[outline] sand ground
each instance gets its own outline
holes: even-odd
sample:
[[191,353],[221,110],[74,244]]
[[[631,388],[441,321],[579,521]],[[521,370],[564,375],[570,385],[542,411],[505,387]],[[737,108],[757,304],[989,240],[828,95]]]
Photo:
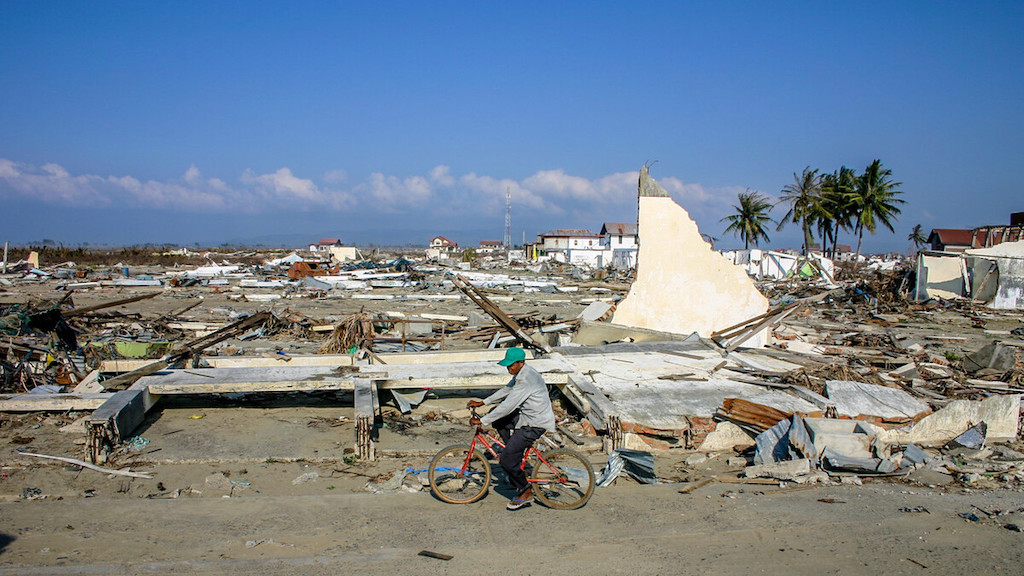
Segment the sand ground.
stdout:
[[[775,486],[712,483],[681,495],[682,482],[647,487],[625,477],[602,489],[579,511],[554,511],[538,505],[511,513],[504,508],[510,494],[500,486],[476,504],[446,505],[424,491],[370,492],[366,486],[407,468],[424,469],[436,448],[468,437],[468,428],[460,422],[435,421],[403,430],[397,420],[382,431],[381,447],[406,446],[406,455],[357,464],[348,454],[354,434],[347,407],[307,398],[285,403],[279,399],[213,406],[208,399],[162,401],[139,431],[138,449],[116,455],[116,463],[152,475],[151,479],[127,478],[16,454],[15,447],[55,455],[79,455],[84,434],[76,426],[60,431],[76,415],[7,417],[0,431],[0,442],[9,447],[0,459],[0,574],[486,574],[761,574],[784,570],[793,574],[1021,574],[1024,557],[1024,534],[1006,528],[1007,523],[1024,526],[1024,493],[990,483],[968,490],[935,473],[904,480],[865,480],[863,485]],[[736,476],[722,453],[694,466],[683,462],[694,453],[672,450],[655,453],[658,475],[669,480],[693,480],[715,474]],[[452,555],[447,561],[417,555],[423,549]],[[591,450],[591,460],[600,470],[605,455]],[[965,520],[959,514],[974,514],[980,521]]]
[[[353,462],[352,399],[338,396],[294,394],[232,400],[209,397],[162,399],[139,430],[135,450],[120,452],[109,465],[148,473],[152,479],[127,478],[18,454],[18,450],[83,459],[85,412],[62,414],[6,414],[0,422],[0,575],[69,574],[758,574],[785,571],[791,574],[1024,574],[1024,535],[1005,526],[1024,526],[1024,496],[1018,488],[985,480],[967,489],[941,474],[920,472],[908,480],[865,480],[863,485],[834,485],[809,488],[712,483],[682,495],[679,483],[645,487],[625,478],[597,491],[586,507],[576,511],[553,511],[538,505],[512,513],[504,509],[509,494],[498,488],[476,504],[443,504],[425,491],[368,491],[368,483],[385,481],[398,470],[426,468],[430,455],[442,446],[469,438],[464,420],[424,419],[424,413],[449,411],[455,399],[432,400],[412,418],[389,418],[378,443],[383,457],[372,463]],[[191,320],[227,322],[229,310],[266,309],[265,305],[231,301],[218,291],[170,290],[158,298],[117,308],[131,322],[170,313],[202,295],[205,304],[188,313]],[[339,317],[362,309],[467,313],[472,304],[293,299],[274,304],[317,318]],[[675,483],[717,474],[737,476],[722,453],[701,464],[685,465],[690,452],[672,450],[656,452],[658,476]],[[546,301],[502,304],[511,312],[535,309],[569,319],[585,306],[582,295],[540,295]],[[971,340],[956,345],[971,350],[992,339],[958,314],[943,314],[930,319],[928,331],[964,333]],[[314,353],[318,344],[278,338],[272,341],[227,342],[248,354],[281,347],[293,353]],[[98,290],[74,295],[78,307],[130,296],[134,291]],[[453,556],[447,561],[417,555],[423,549]],[[38,286],[37,296],[60,297],[51,287]],[[588,453],[598,470],[606,456],[595,450]],[[900,332],[923,329],[908,323]]]

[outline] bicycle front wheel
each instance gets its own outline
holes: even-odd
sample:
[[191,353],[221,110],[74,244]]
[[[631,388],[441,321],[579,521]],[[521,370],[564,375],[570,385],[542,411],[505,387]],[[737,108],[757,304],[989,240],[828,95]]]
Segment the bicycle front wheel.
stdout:
[[586,504],[593,492],[595,485],[595,475],[592,467],[583,455],[570,449],[562,448],[543,453],[543,460],[535,461],[532,475],[534,494],[537,499],[546,506],[557,509],[577,509]]
[[428,473],[431,489],[438,498],[449,503],[462,504],[474,502],[484,496],[488,489],[491,478],[491,467],[479,451],[470,451],[466,445],[453,445],[443,449],[436,454],[429,465]]

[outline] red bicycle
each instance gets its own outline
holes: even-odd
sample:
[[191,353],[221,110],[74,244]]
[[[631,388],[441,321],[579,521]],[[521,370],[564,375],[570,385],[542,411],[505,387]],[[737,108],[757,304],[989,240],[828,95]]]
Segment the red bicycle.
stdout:
[[[504,443],[478,425],[468,447],[464,445],[453,445],[442,449],[433,458],[428,469],[430,486],[434,494],[443,501],[458,504],[470,503],[478,500],[486,494],[492,479],[491,467],[480,448],[497,458],[496,446],[504,448]],[[585,505],[591,496],[595,486],[595,474],[591,465],[579,452],[566,448],[558,448],[542,451],[535,444],[525,451],[521,466],[524,471],[529,465],[533,471],[528,473],[528,482],[532,485],[536,499],[546,506],[557,509],[577,509]],[[473,407],[471,411],[474,418],[479,417]]]

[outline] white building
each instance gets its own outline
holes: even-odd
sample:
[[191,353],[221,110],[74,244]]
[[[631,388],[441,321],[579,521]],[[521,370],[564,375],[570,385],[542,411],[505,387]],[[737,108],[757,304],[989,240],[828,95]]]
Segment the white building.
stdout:
[[558,229],[538,235],[538,248],[551,260],[570,263],[576,265],[583,265],[600,268],[605,265],[604,256],[604,249],[601,243],[602,235],[593,233],[588,230],[570,229]]
[[504,248],[500,241],[490,240],[482,240],[477,250],[477,254],[489,254],[500,251]]
[[600,234],[602,247],[605,253],[603,259],[606,264],[610,264],[615,268],[622,270],[627,270],[635,267],[637,253],[639,249],[637,227],[635,223],[628,224],[624,223],[604,222]]
[[823,274],[830,283],[834,277],[834,264],[832,260],[824,256],[819,252],[813,252],[806,258],[795,252],[787,252],[756,249],[721,251],[722,255],[732,263],[744,268],[749,275],[759,280],[770,279],[782,279],[792,277],[816,277]]
[[339,263],[351,260],[356,260],[358,257],[358,250],[353,246],[345,246],[338,238],[323,238],[318,243],[309,245],[309,251],[317,255],[332,259],[334,261]]
[[444,236],[437,236],[430,239],[429,246],[426,251],[426,256],[428,259],[435,260],[454,258],[458,256],[460,252],[458,243],[451,240]]

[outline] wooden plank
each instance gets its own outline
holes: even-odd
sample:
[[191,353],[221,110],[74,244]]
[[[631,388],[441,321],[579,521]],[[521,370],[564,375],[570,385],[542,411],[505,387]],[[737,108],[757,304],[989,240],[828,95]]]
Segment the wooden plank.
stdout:
[[461,276],[456,274],[451,281],[468,297],[510,333],[515,335],[524,348],[531,348],[545,352],[551,352],[550,347],[534,340],[522,329],[516,321],[511,318],[495,304],[475,286]]
[[154,292],[128,298],[75,309],[63,312],[63,317],[68,318],[88,313],[99,310],[139,301],[155,297],[163,292]]
[[74,387],[73,392],[78,394],[89,393],[102,393],[104,390],[103,386],[98,382],[99,376],[99,370],[93,370]]
[[150,364],[152,360],[111,359],[100,361],[98,369],[101,373],[110,374],[129,372]]
[[213,331],[221,329],[225,327],[224,323],[212,324],[203,322],[185,321],[180,321],[178,322],[171,322],[167,323],[168,328],[180,330],[197,331]]
[[779,323],[799,308],[799,301],[784,308],[776,314],[763,319],[736,335],[729,338],[727,342],[723,346],[727,352],[731,352],[747,341],[761,331],[775,324]]
[[711,482],[715,481],[715,477],[709,477],[698,481],[692,482],[677,491],[682,494],[686,494],[691,492],[696,489],[711,483]]
[[26,412],[47,411],[94,410],[106,403],[113,395],[112,393],[69,393],[67,394],[24,394],[4,395],[0,396],[0,412]]
[[108,389],[117,388],[123,386],[127,386],[135,382],[142,377],[155,373],[166,368],[170,363],[167,356],[163,359],[154,361],[150,360],[142,366],[105,381],[101,384]]

